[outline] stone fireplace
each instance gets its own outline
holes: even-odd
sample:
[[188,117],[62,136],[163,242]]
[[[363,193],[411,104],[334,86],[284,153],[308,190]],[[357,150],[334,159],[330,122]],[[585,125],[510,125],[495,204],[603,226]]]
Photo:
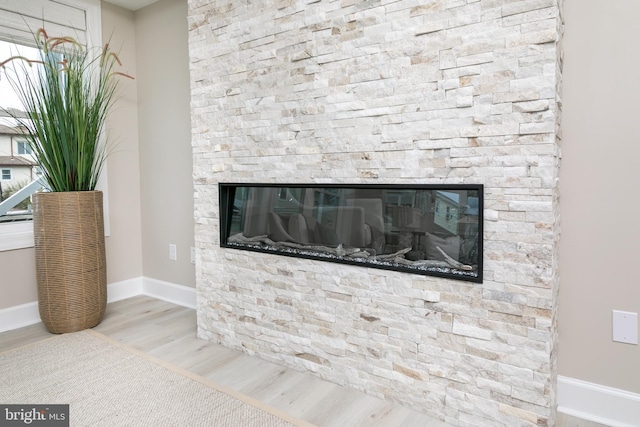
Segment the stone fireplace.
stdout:
[[[558,185],[562,21],[561,0],[316,1],[292,0],[271,1],[189,0],[192,130],[194,161],[196,244],[200,253],[197,267],[198,336],[402,404],[458,426],[551,426],[555,423],[559,212]],[[347,185],[482,185],[484,197],[482,283],[260,252],[235,250],[220,240],[220,183]]]

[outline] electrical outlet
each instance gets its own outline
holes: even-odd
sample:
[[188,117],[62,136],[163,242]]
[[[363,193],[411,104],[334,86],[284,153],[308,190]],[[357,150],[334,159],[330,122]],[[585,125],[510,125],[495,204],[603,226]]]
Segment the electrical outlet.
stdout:
[[194,264],[195,264],[196,260],[196,251],[195,247],[191,247],[190,249],[191,259],[191,263]]
[[177,249],[175,244],[169,244],[169,259],[174,261],[177,260]]
[[636,313],[613,310],[612,314],[613,336],[613,341],[638,345],[638,314]]

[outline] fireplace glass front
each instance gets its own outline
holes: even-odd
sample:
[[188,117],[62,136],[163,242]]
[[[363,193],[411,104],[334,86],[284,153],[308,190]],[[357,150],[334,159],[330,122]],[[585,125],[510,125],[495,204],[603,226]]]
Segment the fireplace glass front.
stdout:
[[255,251],[420,274],[445,277],[482,283],[483,185],[398,185],[256,184],[222,183],[219,186],[221,247]]

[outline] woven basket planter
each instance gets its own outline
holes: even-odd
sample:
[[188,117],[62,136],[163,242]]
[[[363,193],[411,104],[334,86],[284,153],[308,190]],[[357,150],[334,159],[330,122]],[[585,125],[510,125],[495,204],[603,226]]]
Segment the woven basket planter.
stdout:
[[103,194],[99,191],[83,191],[81,192],[63,192],[37,193],[34,197],[34,237],[36,260],[38,299],[40,317],[47,330],[52,333],[64,333],[77,331],[93,327],[100,323],[104,315],[107,297],[106,286],[106,263],[103,209]]

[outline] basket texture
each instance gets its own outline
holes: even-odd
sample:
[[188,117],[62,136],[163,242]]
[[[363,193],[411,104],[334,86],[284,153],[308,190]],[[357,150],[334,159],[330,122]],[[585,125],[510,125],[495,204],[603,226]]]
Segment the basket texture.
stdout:
[[106,283],[106,263],[103,209],[103,194],[99,191],[84,191],[80,192],[64,192],[36,193],[34,205],[34,233],[39,311],[41,319],[47,330],[52,333],[62,333],[73,332],[93,327],[100,323],[104,315],[107,300]]

